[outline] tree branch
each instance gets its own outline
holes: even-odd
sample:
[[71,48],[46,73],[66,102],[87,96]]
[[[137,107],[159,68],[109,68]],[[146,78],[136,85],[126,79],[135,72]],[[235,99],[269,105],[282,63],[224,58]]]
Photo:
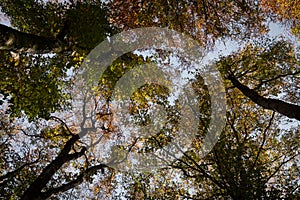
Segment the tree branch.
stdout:
[[72,154],[69,154],[70,151],[72,147],[79,138],[79,135],[73,135],[66,143],[64,147],[56,158],[49,164],[44,168],[42,172],[29,187],[24,193],[21,198],[21,200],[33,200],[44,199],[41,192],[44,187],[45,187],[52,177],[62,165],[71,160],[74,159],[78,158],[84,154],[86,150],[86,148],[82,148],[81,152],[76,152]]
[[56,188],[49,189],[48,191],[42,193],[43,198],[46,199],[50,197],[54,194],[64,192],[81,184],[84,180],[84,179],[89,177],[94,174],[99,170],[102,170],[103,173],[104,168],[108,167],[104,164],[100,164],[91,167],[82,172],[76,179],[71,181]]
[[[0,176],[0,181],[4,181],[2,180],[10,178],[12,177],[19,173],[21,170],[28,166],[32,165],[36,163],[40,160],[40,152],[38,158],[34,161],[27,163],[26,163],[22,165],[18,168],[13,171],[9,172],[2,176]],[[1,186],[1,182],[0,184]]]
[[267,83],[278,79],[281,78],[288,76],[300,74],[300,71],[296,71],[296,72],[284,74],[281,74],[277,76],[270,79],[261,81],[254,89],[254,90],[259,89],[262,85]]
[[268,131],[271,126],[272,125],[275,114],[275,112],[273,112],[271,117],[267,126],[263,132],[263,139],[258,151],[254,161],[250,169],[252,169],[249,171],[252,171],[255,167],[259,159],[259,157],[264,147],[266,140],[267,131]]

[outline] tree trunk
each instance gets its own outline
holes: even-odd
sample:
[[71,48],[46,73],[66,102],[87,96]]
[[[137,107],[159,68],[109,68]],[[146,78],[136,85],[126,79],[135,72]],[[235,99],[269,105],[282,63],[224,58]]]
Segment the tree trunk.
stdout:
[[60,52],[63,48],[63,42],[57,39],[53,38],[49,38],[32,34],[22,32],[7,26],[0,24],[0,51],[3,50],[8,50],[20,52],[21,51],[25,51],[37,53],[39,53]]
[[300,106],[292,104],[279,100],[270,98],[266,98],[261,96],[256,92],[248,87],[244,85],[240,82],[237,79],[233,74],[230,74],[228,78],[232,83],[232,84],[240,90],[243,94],[249,98],[254,102],[260,106],[266,109],[272,110],[288,117],[296,119],[300,121]]

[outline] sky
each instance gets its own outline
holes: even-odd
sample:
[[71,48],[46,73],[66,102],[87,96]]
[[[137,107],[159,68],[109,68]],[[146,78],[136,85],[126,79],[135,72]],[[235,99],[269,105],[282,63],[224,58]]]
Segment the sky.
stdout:
[[3,24],[7,26],[10,26],[10,22],[8,16],[7,18],[1,10],[1,6],[0,8],[0,24]]
[[[241,46],[241,44],[237,42],[228,39],[224,41],[218,40],[213,50],[214,51],[209,52],[205,59],[206,59],[205,62],[209,62],[211,60],[217,59],[220,55],[225,56],[230,54],[233,52],[238,50]],[[269,37],[276,37],[283,36],[294,42],[299,45],[299,42],[292,36],[291,35],[288,30],[279,24],[277,23],[271,23],[269,24],[270,32],[268,33]],[[295,120],[292,120],[295,122],[291,123],[287,123],[288,120],[291,120],[289,119],[285,119],[287,120],[282,122],[282,127],[286,128],[286,129],[290,128],[291,125],[297,127],[297,123],[299,127],[300,122]],[[0,10],[0,24],[4,24],[5,25],[10,26],[10,22],[8,18],[4,16],[4,15]]]

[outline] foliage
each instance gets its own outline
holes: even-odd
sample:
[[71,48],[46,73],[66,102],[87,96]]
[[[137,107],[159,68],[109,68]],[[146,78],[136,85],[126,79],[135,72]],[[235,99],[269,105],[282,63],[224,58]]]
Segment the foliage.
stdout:
[[266,12],[272,12],[275,14],[274,18],[283,22],[290,25],[292,29],[292,33],[299,36],[300,32],[300,7],[298,2],[297,1],[289,0],[285,1],[281,0],[269,0],[271,1],[265,0],[263,0],[260,2],[263,8]]
[[59,109],[63,109],[67,102],[68,96],[66,92],[63,88],[66,81],[63,77],[66,77],[66,66],[58,56],[54,56],[54,58],[50,58],[46,56],[35,55],[17,54],[15,58],[7,52],[1,52],[1,63],[3,63],[0,74],[3,78],[0,84],[0,90],[4,97],[1,104],[3,103],[3,100],[8,99],[8,103],[10,104],[10,110],[8,111],[13,116],[21,117],[23,111],[31,120],[37,116],[45,118],[49,118],[49,113]]
[[[151,26],[166,27],[188,34],[204,45],[213,43],[217,38],[229,36],[235,38],[240,38],[244,39],[265,31],[264,22],[265,17],[263,12],[260,12],[260,8],[255,1],[236,1],[232,0],[220,1],[219,0],[213,1],[202,0],[190,1],[183,0],[171,1],[166,0],[160,1],[149,1],[151,0],[143,1],[128,0],[124,1],[111,1],[110,20],[119,28],[126,29]],[[129,9],[133,12],[128,13]]]
[[[268,28],[265,20],[278,20],[281,25],[291,26],[296,37],[299,33],[299,6],[296,1],[266,0],[259,1],[243,0],[210,1],[204,0],[150,1],[114,0],[104,3],[94,0],[79,1],[1,0],[1,9],[10,19],[12,27],[0,25],[0,78],[0,197],[7,199],[125,199],[300,199],[299,115],[300,87],[299,49],[284,37],[271,39],[266,34]],[[83,89],[74,92],[74,84],[80,83],[81,63],[88,53],[105,38],[123,30],[149,26],[168,27],[191,36],[208,49],[212,49],[217,39],[228,38],[237,40],[241,46],[239,50],[218,58],[215,62],[224,80],[227,101],[226,124],[217,143],[207,156],[201,157],[203,139],[209,128],[211,109],[210,92],[203,78],[195,72],[191,83],[193,91],[197,94],[194,101],[201,112],[195,135],[191,148],[184,150],[181,158],[164,161],[166,167],[153,171],[141,172],[135,171],[123,172],[112,168],[113,164],[125,162],[129,153],[152,153],[171,143],[176,138],[181,116],[180,109],[182,105],[176,100],[170,105],[170,89],[157,83],[147,83],[136,90],[130,95],[129,117],[125,114],[122,121],[113,114],[114,98],[122,99],[122,95],[135,87],[133,79],[122,92],[115,87],[124,75],[139,66],[150,63],[169,69],[173,68],[171,60],[178,56],[161,50],[145,49],[125,54],[114,61],[99,78],[99,85],[95,89],[95,96]],[[153,104],[166,111],[166,120],[159,131],[150,136],[136,135],[129,137],[119,128],[130,118],[137,125],[145,127],[153,122],[152,109]],[[119,147],[122,151],[122,160],[108,159],[98,155],[118,153]],[[190,64],[183,58],[178,58],[176,68],[183,71]],[[126,139],[126,145],[118,145],[110,149],[113,142]],[[139,74],[146,75],[150,72],[141,68]],[[192,130],[186,125],[186,131]]]

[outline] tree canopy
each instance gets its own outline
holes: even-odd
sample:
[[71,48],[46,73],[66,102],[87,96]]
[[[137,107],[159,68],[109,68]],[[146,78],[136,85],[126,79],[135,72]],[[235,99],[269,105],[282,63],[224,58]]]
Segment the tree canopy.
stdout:
[[[46,1],[38,0],[1,0],[0,5],[1,10],[9,20],[11,26],[0,24],[0,170],[0,197],[4,199],[198,199],[300,199],[300,158],[299,153],[300,137],[300,76],[299,31],[300,9],[298,1],[266,0],[255,1],[249,0],[159,0],[124,0],[99,1],[95,0]],[[180,77],[193,64],[180,54],[161,49],[140,49],[125,53],[114,60],[98,79],[98,85],[91,89],[81,88],[84,64],[94,66],[89,55],[98,44],[123,31],[146,27],[167,28],[182,33],[198,42],[206,53],[213,52],[215,58],[202,65],[215,65],[222,78],[226,97],[225,123],[217,142],[207,154],[203,156],[205,136],[213,128],[209,127],[214,109],[211,97],[216,91],[210,91],[205,78],[201,76],[200,68],[189,72],[191,87],[183,90],[192,91],[194,95],[181,97],[188,103],[182,104],[167,86],[169,82],[161,82],[160,75],[148,69],[151,63],[173,75],[171,81],[181,86]],[[165,154],[172,158],[167,160],[154,153],[174,142],[181,127],[180,121],[186,116],[182,108],[187,108],[194,112],[198,111],[196,125],[188,118],[185,123],[186,139],[194,135],[190,148],[181,148],[175,143],[173,147],[183,155],[177,158],[171,150],[163,150]],[[123,170],[115,166],[128,166],[130,155],[151,155],[156,155],[164,165],[154,170]],[[123,99],[122,95],[133,90],[128,99],[128,113],[124,114],[114,107],[114,98]],[[213,50],[219,46],[228,45],[228,41],[235,41],[238,46],[234,51],[227,50],[220,54]],[[287,34],[271,38],[270,30],[274,23]],[[154,122],[153,135],[137,132],[135,127],[145,127]],[[141,86],[138,79],[125,79],[131,71],[131,77],[142,75],[147,83]],[[108,46],[102,56],[109,57],[119,50]],[[154,105],[165,112],[163,116],[153,110]],[[129,82],[122,87],[122,80]],[[185,42],[179,39],[173,44]],[[99,75],[95,70],[90,75]]]

